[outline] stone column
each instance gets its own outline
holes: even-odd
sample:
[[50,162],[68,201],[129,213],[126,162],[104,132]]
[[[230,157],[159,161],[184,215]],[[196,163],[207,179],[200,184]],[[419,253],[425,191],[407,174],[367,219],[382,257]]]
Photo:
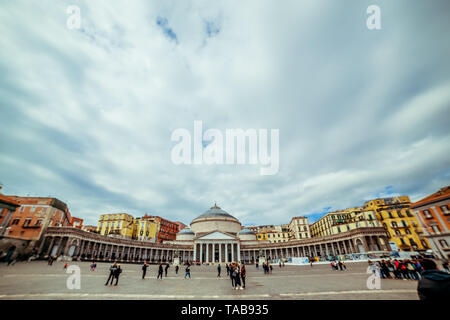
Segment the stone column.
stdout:
[[209,251],[209,247],[210,243],[206,243],[206,262],[208,263],[210,262]]
[[225,261],[226,263],[230,262],[228,260],[228,243],[226,243],[224,244],[225,248]]
[[237,243],[237,260],[238,262],[241,261],[240,248],[240,243]]
[[234,250],[234,243],[232,243],[231,246],[231,259],[233,263],[235,261]]
[[200,243],[200,257],[199,261],[200,259],[200,264],[204,263],[203,262],[203,243]]
[[194,247],[193,252],[194,260],[193,258],[194,262],[196,259],[196,255],[197,249],[196,251],[197,245],[198,244],[194,243]]
[[55,238],[53,235],[49,246],[47,250],[46,255],[50,255],[52,250]]
[[63,240],[63,237],[60,237],[60,240],[57,248],[56,255],[58,257],[61,251],[62,244]]

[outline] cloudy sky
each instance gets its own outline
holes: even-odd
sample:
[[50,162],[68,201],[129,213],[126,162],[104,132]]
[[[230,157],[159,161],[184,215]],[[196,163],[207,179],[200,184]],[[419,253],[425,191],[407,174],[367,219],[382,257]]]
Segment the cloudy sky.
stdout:
[[[292,216],[307,215],[314,221],[322,212],[361,205],[370,198],[406,194],[415,200],[450,184],[450,27],[449,1],[219,1],[55,1],[1,1],[0,8],[0,178],[4,194],[57,197],[68,204],[72,215],[86,219],[84,224],[96,224],[99,214],[126,212],[136,217],[148,213],[188,223],[215,203],[246,224],[287,224]],[[205,129],[280,129],[279,173],[275,175],[259,175],[259,165],[176,165],[171,161],[172,131],[182,127],[193,133],[194,120],[201,120]],[[369,30],[366,25],[367,6],[377,4],[381,10],[381,30]],[[69,29],[67,9],[71,4],[80,7],[81,24],[79,29]]]

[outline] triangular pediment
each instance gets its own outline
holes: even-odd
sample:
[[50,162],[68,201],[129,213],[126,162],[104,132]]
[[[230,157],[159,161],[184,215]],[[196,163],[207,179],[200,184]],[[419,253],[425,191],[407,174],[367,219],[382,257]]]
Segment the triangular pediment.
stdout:
[[198,238],[196,239],[199,240],[235,240],[236,238],[234,237],[218,231],[216,231],[205,235]]

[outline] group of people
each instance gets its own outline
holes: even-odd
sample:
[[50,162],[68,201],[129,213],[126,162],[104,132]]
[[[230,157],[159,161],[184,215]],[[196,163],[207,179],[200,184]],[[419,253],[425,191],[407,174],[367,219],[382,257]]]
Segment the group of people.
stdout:
[[405,259],[401,260],[393,259],[395,260],[388,259],[390,260],[384,260],[373,262],[369,260],[368,263],[370,268],[374,274],[384,279],[392,279],[415,280],[420,280],[423,269],[420,261],[415,259]]
[[264,262],[262,266],[264,273],[265,274],[272,274],[273,267],[272,266],[272,265],[267,262]]
[[330,262],[331,268],[331,269],[335,271],[339,270],[342,271],[347,270],[347,268],[345,262],[340,260],[338,261],[334,260]]
[[110,285],[112,285],[115,278],[116,282],[114,285],[116,286],[118,285],[119,277],[122,272],[121,266],[115,262],[114,263],[110,268],[110,271],[108,279],[105,285],[108,285],[110,281]]
[[[163,273],[167,278],[169,268],[169,264],[165,263],[165,267],[163,263],[160,263],[158,267],[157,279],[163,279]],[[142,279],[146,279],[145,278],[149,264],[146,260],[142,267]],[[187,278],[187,277],[191,278],[190,273],[190,264],[188,263],[186,268],[185,271],[185,278]],[[175,274],[178,275],[179,267],[179,265],[175,265]]]
[[229,276],[231,280],[232,288],[236,290],[242,290],[246,288],[245,279],[246,281],[246,268],[245,263],[237,264],[239,263],[233,262],[235,263],[226,264],[227,275]]

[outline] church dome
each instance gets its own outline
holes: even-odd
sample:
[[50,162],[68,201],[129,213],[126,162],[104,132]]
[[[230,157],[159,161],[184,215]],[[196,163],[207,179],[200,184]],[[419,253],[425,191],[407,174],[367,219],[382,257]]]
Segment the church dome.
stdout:
[[249,234],[253,235],[255,234],[253,230],[245,228],[246,229],[242,229],[239,233],[241,235]]
[[191,228],[194,233],[202,233],[206,232],[219,231],[231,233],[236,234],[241,230],[241,225],[238,219],[237,219],[219,207],[216,204],[204,213],[196,218],[191,222]]
[[188,240],[192,240],[194,238],[195,234],[190,228],[184,228],[176,234],[176,240],[184,241]]
[[238,235],[241,240],[251,240],[249,241],[257,240],[256,237],[256,235],[253,230],[246,228],[245,228],[241,230]]

